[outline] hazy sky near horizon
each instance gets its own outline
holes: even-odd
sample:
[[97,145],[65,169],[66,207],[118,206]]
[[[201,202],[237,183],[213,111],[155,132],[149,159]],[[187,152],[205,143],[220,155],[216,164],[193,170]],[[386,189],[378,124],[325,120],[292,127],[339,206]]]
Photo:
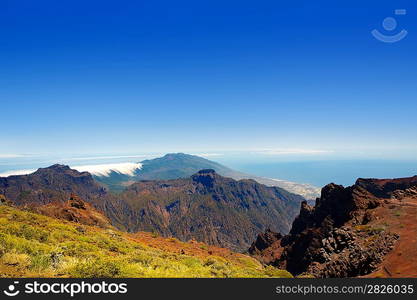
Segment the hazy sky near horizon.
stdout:
[[[286,150],[314,155],[329,153],[347,156],[372,156],[396,158],[415,158],[417,153],[417,22],[415,1],[167,1],[56,1],[2,0],[0,4],[0,113],[2,126],[0,132],[0,156],[33,153],[111,153],[243,151],[268,151],[272,155],[279,155]],[[398,31],[405,28],[409,33],[405,39],[395,44],[382,43],[371,36],[371,30],[377,29],[386,34],[381,24],[385,17],[394,17],[398,22]],[[407,15],[395,16],[394,9],[407,9]]]

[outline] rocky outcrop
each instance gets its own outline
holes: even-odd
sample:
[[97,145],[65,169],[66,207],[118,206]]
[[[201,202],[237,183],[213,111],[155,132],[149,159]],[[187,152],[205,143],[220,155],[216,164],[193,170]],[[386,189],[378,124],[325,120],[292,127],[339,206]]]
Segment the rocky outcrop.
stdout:
[[378,230],[373,231],[371,230],[365,233],[346,227],[336,229],[328,234],[329,235],[321,241],[321,246],[314,262],[308,266],[305,272],[320,277],[353,277],[368,274],[375,270],[383,260],[385,255],[393,249],[395,243],[399,236],[394,233],[381,232]]
[[4,195],[0,194],[0,205],[12,205],[12,202],[7,199]]
[[413,186],[415,187],[408,188],[404,190],[398,190],[394,191],[391,195],[391,199],[402,200],[405,198],[410,198],[408,197],[417,198],[417,186]]
[[260,233],[257,238],[252,244],[248,251],[251,255],[255,257],[263,263],[265,264],[269,264],[279,258],[280,253],[279,252],[281,240],[283,236],[279,233],[272,231],[268,228],[264,233]]
[[387,179],[357,179],[356,185],[361,187],[368,191],[373,195],[380,198],[390,198],[394,191],[405,190],[411,187],[417,186],[417,176],[407,178]]
[[[300,215],[294,220],[290,233],[279,240],[264,243],[260,250],[255,246],[256,241],[249,250],[251,254],[257,257],[262,261],[286,269],[295,275],[308,274],[318,277],[353,277],[368,274],[376,270],[384,259],[385,255],[392,250],[400,236],[397,232],[390,230],[388,211],[396,207],[392,201],[409,197],[417,199],[417,176],[409,178],[379,180],[375,179],[358,179],[355,185],[346,188],[335,184],[329,184],[322,189],[321,197],[316,200],[316,204],[313,208],[305,202],[301,203]],[[260,234],[257,240],[266,241],[265,234]],[[274,235],[268,231],[267,236]],[[385,223],[382,219],[387,215]],[[276,258],[271,260],[271,256]]]
[[98,226],[104,228],[111,227],[109,219],[103,215],[103,213],[99,211],[89,204],[84,201],[76,195],[72,194],[67,202],[52,202],[45,205],[37,206],[33,206],[32,208],[35,212],[52,217],[65,220],[72,222],[88,225]]
[[259,234],[256,240],[252,244],[250,248],[249,247],[249,252],[253,254],[257,253],[261,253],[261,252],[269,247],[274,243],[280,241],[282,237],[281,233],[277,233],[272,231],[268,228],[264,233]]

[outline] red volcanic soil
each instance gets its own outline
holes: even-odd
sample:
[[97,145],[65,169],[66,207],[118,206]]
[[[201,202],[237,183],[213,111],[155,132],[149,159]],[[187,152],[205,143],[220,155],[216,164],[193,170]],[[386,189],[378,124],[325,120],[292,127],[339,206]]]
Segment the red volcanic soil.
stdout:
[[231,261],[237,262],[241,263],[241,259],[249,258],[246,255],[238,253],[232,252],[230,249],[217,247],[193,240],[186,242],[179,241],[178,239],[171,237],[172,238],[160,237],[156,233],[140,232],[135,233],[130,233],[125,235],[126,238],[131,240],[145,244],[151,247],[159,249],[168,252],[189,255],[198,257],[202,258],[206,258],[210,256],[216,256],[225,258]]
[[103,215],[103,213],[96,210],[93,206],[79,198],[79,197],[75,195],[71,195],[70,199],[66,202],[56,201],[45,205],[32,207],[31,209],[38,213],[48,216],[69,221],[87,225],[92,225],[101,227],[106,228],[111,226],[108,218]]
[[384,260],[376,271],[364,277],[417,277],[417,199],[415,198],[408,197],[397,201],[393,200],[385,207],[379,209],[375,212],[378,219],[374,222],[377,224],[388,227],[390,231],[397,233],[400,237],[392,251],[386,255]]

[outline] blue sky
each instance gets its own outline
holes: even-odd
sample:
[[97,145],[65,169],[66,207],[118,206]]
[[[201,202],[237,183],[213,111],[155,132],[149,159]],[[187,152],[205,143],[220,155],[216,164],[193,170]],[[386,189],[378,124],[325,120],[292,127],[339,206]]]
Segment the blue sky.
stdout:
[[[417,151],[417,22],[415,1],[152,1],[62,1],[2,0],[0,4],[0,98],[1,106],[0,155],[61,153],[66,154],[172,152],[268,151],[272,154],[287,150],[323,153],[348,157],[369,156],[400,158],[415,158]],[[371,30],[378,29],[385,34],[381,24],[384,17],[396,17],[399,30],[403,28],[410,32],[404,40],[393,44],[382,43],[371,36]],[[394,9],[407,8],[407,16],[394,16]]]

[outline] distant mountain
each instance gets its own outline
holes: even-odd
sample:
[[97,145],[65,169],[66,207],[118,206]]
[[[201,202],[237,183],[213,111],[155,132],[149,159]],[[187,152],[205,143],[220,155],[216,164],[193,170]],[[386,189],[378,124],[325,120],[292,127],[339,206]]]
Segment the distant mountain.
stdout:
[[135,179],[142,180],[165,180],[183,178],[188,177],[204,169],[213,169],[219,174],[230,177],[229,175],[236,172],[220,164],[198,156],[181,153],[171,153],[159,158],[141,161],[142,167],[136,174]]
[[159,158],[149,160],[145,160],[139,163],[137,169],[132,172],[132,170],[124,173],[118,170],[114,170],[105,174],[93,173],[95,179],[114,191],[121,191],[127,186],[139,180],[165,180],[183,178],[188,177],[203,169],[213,169],[219,174],[223,176],[232,178],[236,180],[245,179],[252,179],[268,186],[275,186],[283,188],[293,193],[301,195],[307,199],[314,199],[319,196],[320,189],[307,184],[296,183],[283,180],[277,180],[260,177],[233,170],[216,162],[198,156],[181,153],[172,153]]
[[107,194],[106,190],[94,180],[91,174],[86,172],[81,172],[71,169],[67,166],[57,164],[46,168],[39,168],[36,172],[26,175],[21,175],[5,177],[0,177],[0,194],[4,195],[7,199],[11,200],[18,205],[37,204],[47,204],[56,201],[67,201],[70,197],[72,193],[77,195],[88,202],[95,202],[100,198]]
[[220,176],[213,169],[200,171],[188,178],[159,181],[143,181],[132,184],[123,192],[116,194],[109,192],[99,185],[89,173],[73,170],[66,166],[56,165],[40,169],[33,174],[0,178],[0,193],[17,205],[24,206],[37,206],[57,202],[66,202],[75,195],[92,204],[109,218],[113,225],[130,232],[142,231],[153,231],[166,236],[174,236],[185,241],[193,238],[210,244],[237,250],[246,250],[257,234],[267,228],[287,232],[303,198],[276,187],[268,187],[251,180],[238,181]]

